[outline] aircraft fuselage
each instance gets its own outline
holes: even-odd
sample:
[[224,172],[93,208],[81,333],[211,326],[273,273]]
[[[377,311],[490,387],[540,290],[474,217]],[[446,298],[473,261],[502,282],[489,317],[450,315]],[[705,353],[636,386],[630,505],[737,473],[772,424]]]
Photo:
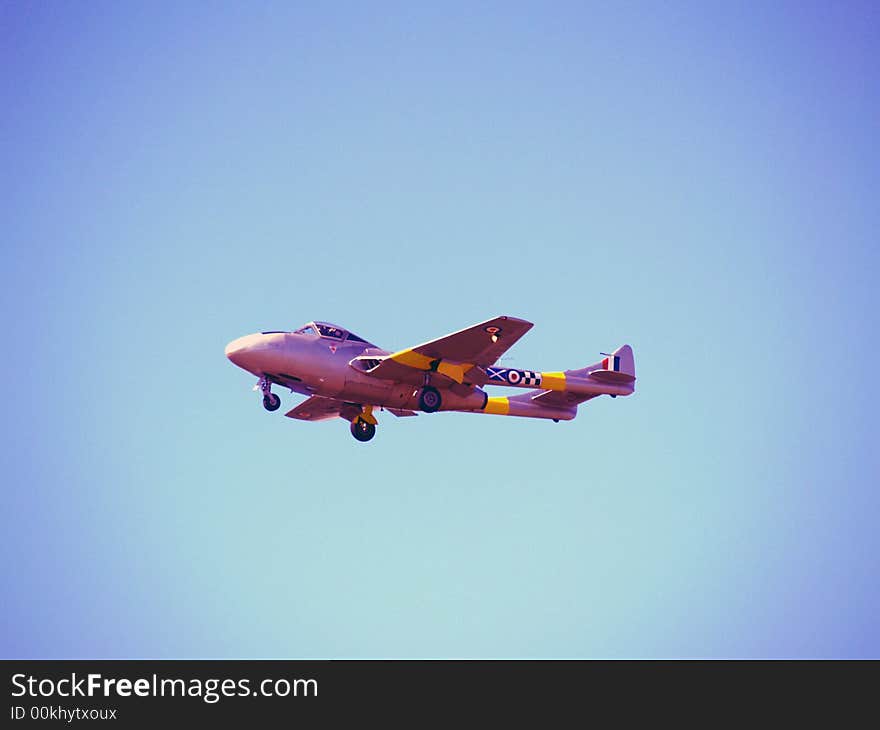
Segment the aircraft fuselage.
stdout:
[[[577,415],[577,405],[599,395],[630,395],[635,381],[632,351],[626,344],[593,365],[575,370],[544,372],[502,367],[495,364],[499,352],[509,347],[510,336],[514,341],[532,324],[512,317],[499,317],[428,343],[393,353],[380,348],[335,325],[315,321],[294,332],[274,331],[257,333],[238,338],[227,345],[225,354],[232,363],[256,376],[263,395],[263,407],[272,412],[282,405],[272,386],[277,385],[311,397],[287,413],[287,417],[316,421],[339,416],[351,422],[353,435],[360,440],[369,440],[375,431],[374,407],[387,409],[399,416],[415,415],[415,411],[458,411],[570,421]],[[522,395],[490,397],[483,387],[493,385],[527,389]]]

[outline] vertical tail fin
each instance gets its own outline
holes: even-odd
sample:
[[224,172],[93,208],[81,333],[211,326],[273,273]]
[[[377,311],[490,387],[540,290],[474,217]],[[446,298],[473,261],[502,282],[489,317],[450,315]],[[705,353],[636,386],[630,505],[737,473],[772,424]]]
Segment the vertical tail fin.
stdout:
[[635,371],[634,358],[632,349],[629,345],[624,344],[612,353],[606,355],[605,359],[601,363],[603,370],[607,370],[611,372],[619,372],[630,376],[635,377]]
[[581,369],[567,372],[581,377],[592,376],[597,379],[615,382],[631,382],[635,380],[635,372],[634,357],[632,349],[629,345],[625,344],[610,353],[601,353],[605,359]]

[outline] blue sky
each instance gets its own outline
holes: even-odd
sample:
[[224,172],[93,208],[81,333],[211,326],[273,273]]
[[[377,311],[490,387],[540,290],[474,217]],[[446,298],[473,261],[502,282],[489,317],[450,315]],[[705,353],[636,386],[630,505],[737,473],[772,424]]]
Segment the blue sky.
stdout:
[[[871,3],[819,4],[541,4],[345,5],[149,3],[10,3],[0,8],[0,145],[6,413],[3,431],[5,657],[579,657],[878,656],[878,457],[874,446],[878,206],[878,11]],[[224,344],[244,333],[297,326],[313,318],[335,321],[388,349],[412,345],[500,313],[537,323],[506,360],[522,368],[553,370],[584,366],[625,341],[634,347],[639,381],[634,398],[593,400],[568,424],[457,414],[382,419],[376,440],[358,445],[342,422],[299,424],[261,409],[250,378],[223,358]]]

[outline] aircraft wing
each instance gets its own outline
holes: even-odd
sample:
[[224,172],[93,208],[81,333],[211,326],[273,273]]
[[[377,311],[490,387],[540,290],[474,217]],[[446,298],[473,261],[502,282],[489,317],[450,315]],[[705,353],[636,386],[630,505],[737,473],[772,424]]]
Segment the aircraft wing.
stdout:
[[[328,420],[338,417],[342,417],[348,420],[356,417],[360,412],[360,407],[353,404],[326,397],[312,396],[289,411],[284,416],[307,421],[319,421]],[[408,409],[386,408],[387,411],[398,417],[417,416],[416,412]]]
[[417,346],[393,353],[367,372],[377,377],[406,381],[412,379],[413,372],[435,370],[449,377],[457,383],[462,383],[467,372],[473,368],[490,366],[534,325],[530,322],[510,316],[500,316]]
[[353,409],[356,414],[361,409],[351,405],[335,399],[318,396],[312,396],[289,411],[284,416],[307,421],[321,421],[347,415]]

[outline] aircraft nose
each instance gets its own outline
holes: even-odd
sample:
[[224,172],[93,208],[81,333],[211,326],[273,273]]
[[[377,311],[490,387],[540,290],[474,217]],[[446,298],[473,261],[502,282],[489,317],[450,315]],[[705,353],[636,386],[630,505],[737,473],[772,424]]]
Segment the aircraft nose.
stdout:
[[246,363],[249,353],[252,352],[255,344],[255,335],[249,335],[232,340],[225,348],[225,355],[232,363],[240,367],[246,367]]
[[243,338],[239,338],[232,341],[225,346],[225,356],[234,364],[238,364],[237,360],[242,349],[241,342]]
[[225,351],[226,357],[235,365],[247,371],[254,373],[266,372],[277,366],[279,357],[284,358],[283,345],[284,333],[256,333],[235,339],[226,346]]

